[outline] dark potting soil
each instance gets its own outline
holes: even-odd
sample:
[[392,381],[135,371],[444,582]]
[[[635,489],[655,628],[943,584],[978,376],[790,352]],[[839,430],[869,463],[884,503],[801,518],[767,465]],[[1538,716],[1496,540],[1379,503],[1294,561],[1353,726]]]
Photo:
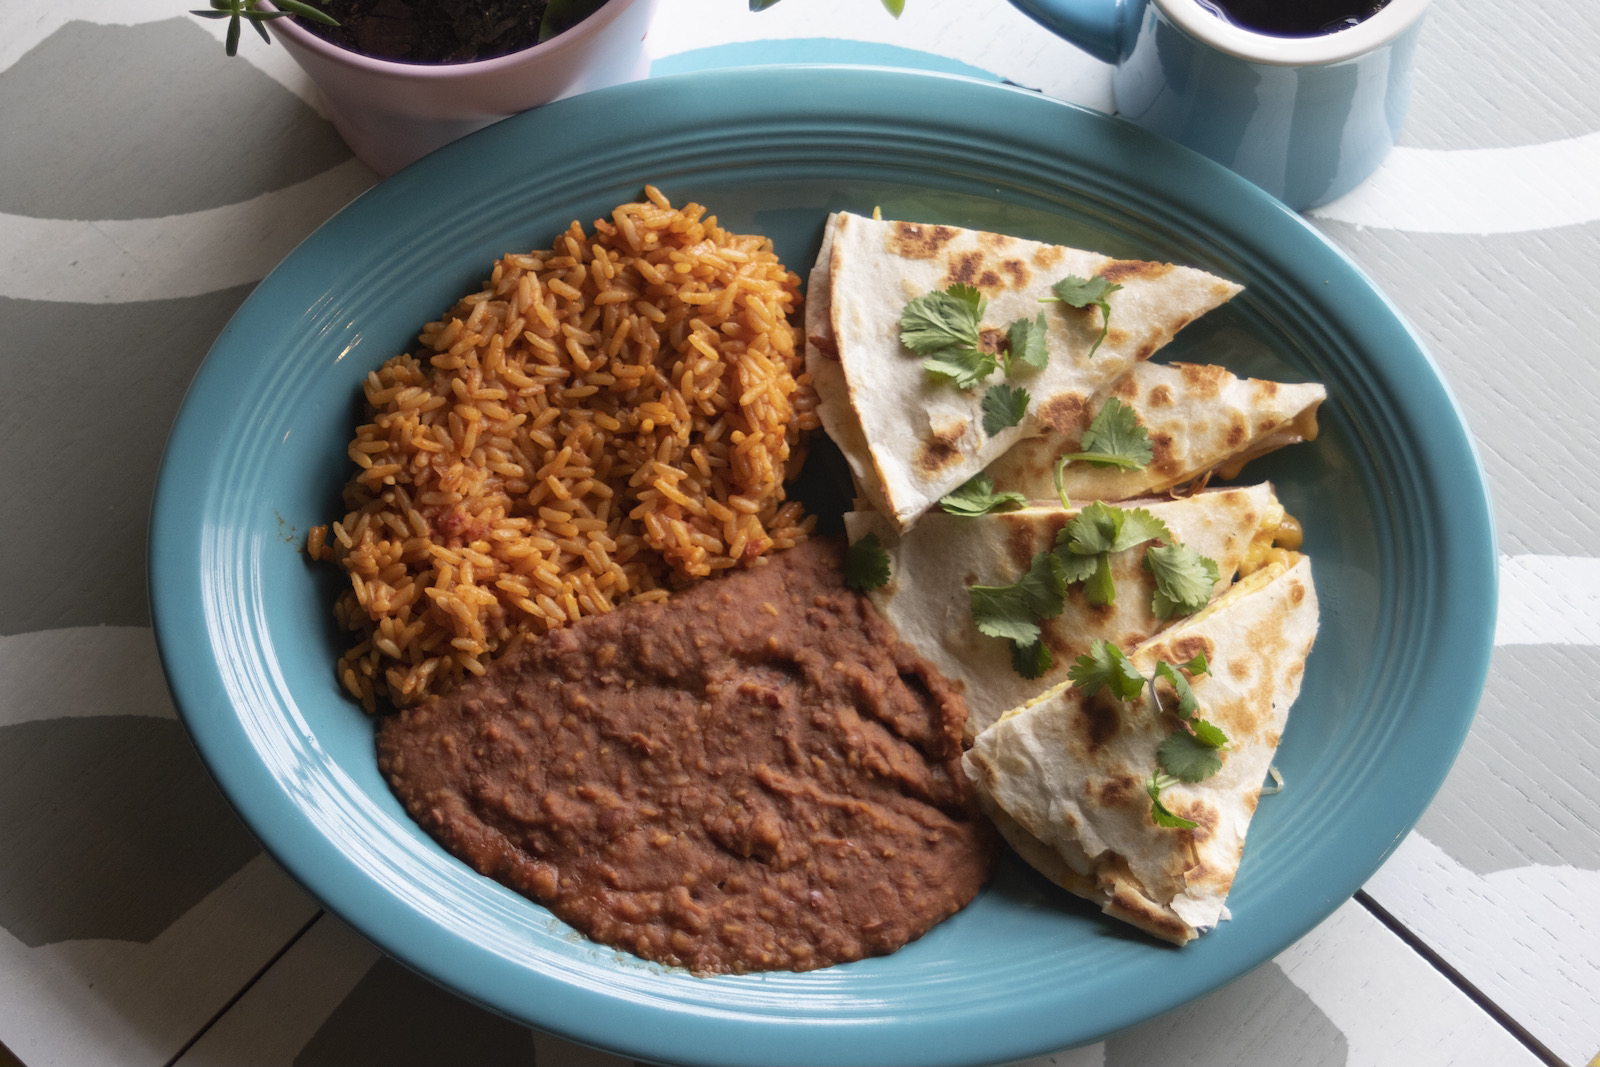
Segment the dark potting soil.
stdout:
[[550,0],[319,0],[318,7],[341,23],[336,27],[301,18],[299,25],[338,46],[376,58],[415,63],[457,63],[497,57],[537,44],[541,21]]

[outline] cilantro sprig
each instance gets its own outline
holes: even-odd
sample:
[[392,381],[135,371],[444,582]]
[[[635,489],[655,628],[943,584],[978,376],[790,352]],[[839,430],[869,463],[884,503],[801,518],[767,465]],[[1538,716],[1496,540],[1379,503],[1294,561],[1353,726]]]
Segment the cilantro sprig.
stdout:
[[[1003,347],[998,351],[986,350],[982,319],[989,303],[972,285],[956,284],[928,293],[908,301],[900,316],[900,341],[911,351],[923,357],[923,369],[963,389],[974,388],[1000,369],[1008,378],[1025,367],[1040,371],[1048,364],[1047,323],[1042,311],[1035,320],[1019,319],[1009,325]],[[1031,398],[1026,389],[1002,383],[988,387],[982,401],[982,424],[989,437],[1021,422]]]
[[992,476],[981,472],[940,499],[939,505],[947,513],[961,516],[974,517],[997,512],[1016,510],[1027,506],[1028,500],[1024,494],[1016,491],[995,492]]
[[1152,540],[1171,542],[1174,538],[1164,523],[1144,508],[1124,509],[1097,501],[1080,510],[1057,534],[1057,549],[1062,552],[1069,582],[1083,582],[1085,594],[1091,604],[1101,607],[1115,602],[1115,590],[1110,559],[1112,555]]
[[1007,333],[1007,348],[1005,356],[1005,369],[1008,377],[1019,364],[1038,370],[1044,370],[1048,362],[1048,351],[1046,341],[1048,331],[1044,313],[1040,312],[1035,320],[1019,319],[1009,325]]
[[1218,564],[1210,558],[1201,556],[1193,549],[1183,544],[1171,543],[1152,547],[1145,552],[1144,565],[1152,574],[1156,586],[1152,601],[1152,611],[1161,620],[1192,614],[1207,604],[1220,576]]
[[[1165,523],[1144,508],[1125,509],[1095,501],[1062,526],[1051,549],[1034,554],[1026,572],[1010,585],[974,585],[968,587],[972,617],[980,632],[1012,642],[1013,666],[1022,677],[1039,678],[1052,667],[1052,656],[1042,642],[1042,622],[1060,615],[1071,586],[1082,583],[1083,594],[1091,605],[1104,606],[1115,602],[1116,590],[1110,557],[1148,542],[1158,542],[1145,550],[1144,564],[1156,580],[1151,609],[1162,619],[1194,612],[1208,600],[1219,570],[1214,562],[1177,543]],[[940,502],[955,514],[979,514],[1006,507],[1005,494],[994,494],[991,480],[980,474]]]
[[969,285],[956,284],[912,299],[903,310],[900,321],[901,341],[908,349],[925,357],[922,366],[931,373],[949,379],[961,389],[971,388],[992,374],[998,365],[996,354],[982,350],[981,323],[988,302],[977,289]]
[[1140,470],[1153,460],[1153,447],[1147,429],[1139,422],[1134,408],[1111,396],[1102,406],[1080,440],[1080,451],[1062,454],[1057,461],[1062,466],[1071,462],[1086,462],[1099,467],[1116,467],[1129,470]]
[[844,581],[848,587],[863,592],[868,592],[887,584],[891,576],[890,556],[875,533],[869,533],[849,545],[846,554],[844,569]]
[[[1193,829],[1198,825],[1174,813],[1161,802],[1161,791],[1176,783],[1198,783],[1216,774],[1222,767],[1221,753],[1230,741],[1222,729],[1196,715],[1200,708],[1189,679],[1209,672],[1209,663],[1202,652],[1181,665],[1161,660],[1147,677],[1115,643],[1101,639],[1075,661],[1068,674],[1073,686],[1089,698],[1104,689],[1124,704],[1147,690],[1155,710],[1175,717],[1178,723],[1156,748],[1157,767],[1145,787],[1151,801],[1151,818],[1159,827]],[[1164,706],[1155,683],[1159,680],[1169,683],[1178,699],[1173,706]]]
[[988,387],[981,403],[983,428],[991,438],[1003,429],[1018,425],[1025,414],[1031,398],[1027,390],[1007,383],[1001,383]]
[[1051,286],[1054,297],[1045,300],[1057,300],[1077,309],[1086,309],[1092,306],[1100,310],[1103,325],[1101,334],[1090,348],[1088,355],[1092,357],[1108,335],[1111,310],[1108,298],[1110,294],[1123,289],[1120,284],[1111,282],[1102,275],[1095,275],[1089,278],[1070,275]]

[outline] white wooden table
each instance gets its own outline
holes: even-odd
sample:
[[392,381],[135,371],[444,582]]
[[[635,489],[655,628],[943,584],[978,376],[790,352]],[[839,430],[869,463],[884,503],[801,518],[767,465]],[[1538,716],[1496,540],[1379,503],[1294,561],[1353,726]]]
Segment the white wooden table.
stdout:
[[[240,59],[225,60],[217,33],[172,0],[77,0],[72,5],[0,0],[0,484],[0,872],[0,1043],[29,1067],[105,1064],[617,1064],[623,1062],[504,1022],[409,974],[324,911],[257,848],[211,786],[177,722],[158,669],[144,591],[145,521],[162,443],[186,383],[226,318],[293,243],[374,181],[320,116],[314,92],[281,50],[247,40]],[[1424,32],[1413,110],[1399,149],[1369,183],[1310,218],[1382,285],[1422,333],[1466,410],[1492,484],[1501,549],[1502,602],[1487,691],[1461,759],[1421,823],[1353,902],[1266,966],[1205,999],[1098,1045],[1038,1058],[1033,1065],[1600,1064],[1600,436],[1600,7],[1591,0],[1438,0]],[[1108,68],[1038,30],[1000,0],[913,0],[897,22],[870,0],[789,0],[757,16],[740,0],[667,0],[649,41],[654,73],[780,59],[889,63],[995,76],[1108,111]]]

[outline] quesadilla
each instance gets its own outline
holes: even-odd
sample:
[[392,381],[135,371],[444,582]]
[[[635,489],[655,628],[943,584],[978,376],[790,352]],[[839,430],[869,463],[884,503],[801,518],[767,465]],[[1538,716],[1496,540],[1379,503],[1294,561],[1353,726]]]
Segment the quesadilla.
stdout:
[[[1319,620],[1309,560],[1300,556],[1291,563],[1275,562],[1243,579],[1198,615],[1173,626],[1127,653],[1138,673],[1150,677],[1160,663],[1177,666],[1202,653],[1208,664],[1188,682],[1196,703],[1195,714],[1227,736],[1217,771],[1195,782],[1158,778],[1163,742],[1185,729],[1174,712],[1178,695],[1167,685],[1159,708],[1148,685],[1125,704],[1103,689],[1090,697],[1069,681],[1005,716],[980,734],[963,760],[988,812],[1009,842],[1029,863],[1063,887],[1100,905],[1107,914],[1180,945],[1228,916],[1225,901],[1242,856],[1246,833],[1300,684]],[[1158,826],[1158,814],[1191,827]]]
[[1017,442],[986,469],[997,491],[1016,491],[1031,499],[1056,498],[1055,467],[1059,457],[1082,452],[1085,435],[1108,401],[1113,398],[1130,409],[1148,436],[1151,459],[1135,470],[1079,460],[1064,466],[1061,490],[1072,500],[1120,500],[1157,493],[1204,479],[1213,472],[1230,479],[1249,461],[1284,446],[1314,439],[1318,432],[1316,413],[1327,394],[1324,385],[1313,383],[1284,383],[1236,376],[1218,365],[1140,363],[1097,398],[1093,408],[1055,409],[1043,433]]
[[[821,251],[809,278],[807,297],[807,368],[818,395],[821,422],[849,461],[860,494],[898,530],[908,529],[944,494],[966,481],[1017,442],[1051,425],[1070,425],[1067,413],[1081,411],[1096,396],[1169,341],[1182,326],[1241,291],[1238,285],[1196,269],[1162,263],[1114,259],[1102,254],[951,226],[881,221],[847,213],[830,215]],[[967,353],[979,353],[970,380],[929,368],[932,361],[903,342],[902,317],[909,303],[962,286],[976,304]],[[1011,327],[1020,322],[1030,327],[1041,365],[1010,365]],[[1102,295],[1081,307],[1065,302],[1056,286],[1075,280],[1096,283]],[[997,385],[1013,400],[1025,389],[1027,404],[986,426]],[[983,371],[982,356],[998,358],[1000,366]]]
[[[1037,677],[1026,677],[1016,669],[1011,642],[982,632],[974,618],[969,587],[1005,585],[1025,574],[1035,553],[1051,549],[1059,533],[1078,512],[1055,507],[1033,507],[972,517],[930,511],[914,529],[899,535],[882,515],[868,510],[848,513],[844,519],[852,543],[874,533],[889,556],[890,580],[868,594],[903,640],[961,688],[968,706],[967,735],[972,737],[1004,714],[1064,679],[1072,661],[1100,637],[1130,648],[1175,621],[1158,616],[1154,608],[1155,576],[1145,565],[1145,544],[1111,554],[1108,562],[1116,598],[1102,607],[1091,603],[1085,588],[1072,587],[1058,615],[1040,622],[1041,638],[1052,663]],[[1166,526],[1174,539],[1217,563],[1213,597],[1227,588],[1237,571],[1247,570],[1270,554],[1282,530],[1299,534],[1268,483],[1250,487],[1208,490],[1180,499],[1125,502],[1124,508],[1142,507]]]

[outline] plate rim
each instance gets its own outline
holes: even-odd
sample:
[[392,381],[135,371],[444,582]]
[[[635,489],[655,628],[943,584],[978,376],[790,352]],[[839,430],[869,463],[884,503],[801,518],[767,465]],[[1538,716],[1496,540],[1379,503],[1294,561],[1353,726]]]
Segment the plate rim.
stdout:
[[[876,105],[899,116],[927,106],[914,101],[927,95],[974,99],[1031,114],[1062,116],[1067,126],[1129,141],[1142,155],[1166,158],[1210,193],[1225,197],[1206,221],[1244,237],[1277,229],[1307,241],[1387,316],[1386,328],[1406,340],[1420,363],[1409,372],[1429,374],[1445,402],[1432,416],[1447,435],[1458,434],[1475,478],[1449,503],[1463,533],[1449,544],[1453,566],[1479,570],[1474,603],[1493,605],[1498,574],[1486,477],[1464,417],[1425,345],[1394,304],[1341,249],[1294,212],[1207,159],[1095,111],[1025,90],[961,75],[849,64],[793,64],[780,66],[689,71],[586,94],[507,120],[451,145],[363,193],[314,232],[261,283],[235,314],[198,370],[175,419],[157,480],[150,521],[149,562],[151,611],[162,664],[180,716],[218,785],[270,854],[332,912],[403,962],[461,995],[527,1024],[645,1059],[664,1057],[679,1062],[751,1063],[752,1042],[771,1041],[774,1026],[787,1027],[784,1052],[796,1062],[992,1062],[1093,1040],[1141,1018],[1055,1029],[1050,1044],[993,1034],[985,1042],[952,1042],[941,1032],[935,1048],[928,1040],[939,1027],[888,1026],[900,1049],[875,1046],[873,1055],[862,1060],[862,1023],[820,1021],[793,1033],[793,1019],[723,1019],[713,1012],[685,1012],[638,1004],[622,1014],[639,1025],[654,1020],[656,1032],[618,1041],[614,1023],[570,1017],[593,1007],[593,990],[543,988],[552,1010],[532,1019],[457,958],[464,947],[438,929],[395,931],[414,917],[410,905],[382,897],[371,910],[352,915],[351,902],[373,904],[362,872],[340,871],[344,857],[329,842],[304,842],[271,825],[281,810],[250,791],[274,782],[223,764],[233,743],[206,709],[214,693],[195,680],[182,645],[210,623],[176,592],[188,561],[179,547],[198,513],[188,493],[206,420],[197,405],[211,397],[217,377],[241,357],[236,328],[319,241],[447,178],[469,158],[524,152],[521,143],[568,122],[588,121],[610,107],[720,89],[746,101],[738,106],[753,114],[756,97],[777,96],[825,72],[843,82],[899,93],[893,103]],[[1475,669],[1454,684],[1474,708],[1486,678],[1493,631],[1493,612],[1476,636]],[[1418,817],[1436,792],[1470,728],[1470,713],[1437,748],[1449,754],[1435,780],[1407,795]],[[720,1050],[705,1047],[707,1025],[741,1031],[743,1036]],[[1141,178],[1143,200],[1192,201],[1197,193],[1177,196]],[[1350,896],[1339,886],[1317,920],[1282,942],[1273,956]],[[1359,874],[1354,891],[1405,836],[1401,833]]]

